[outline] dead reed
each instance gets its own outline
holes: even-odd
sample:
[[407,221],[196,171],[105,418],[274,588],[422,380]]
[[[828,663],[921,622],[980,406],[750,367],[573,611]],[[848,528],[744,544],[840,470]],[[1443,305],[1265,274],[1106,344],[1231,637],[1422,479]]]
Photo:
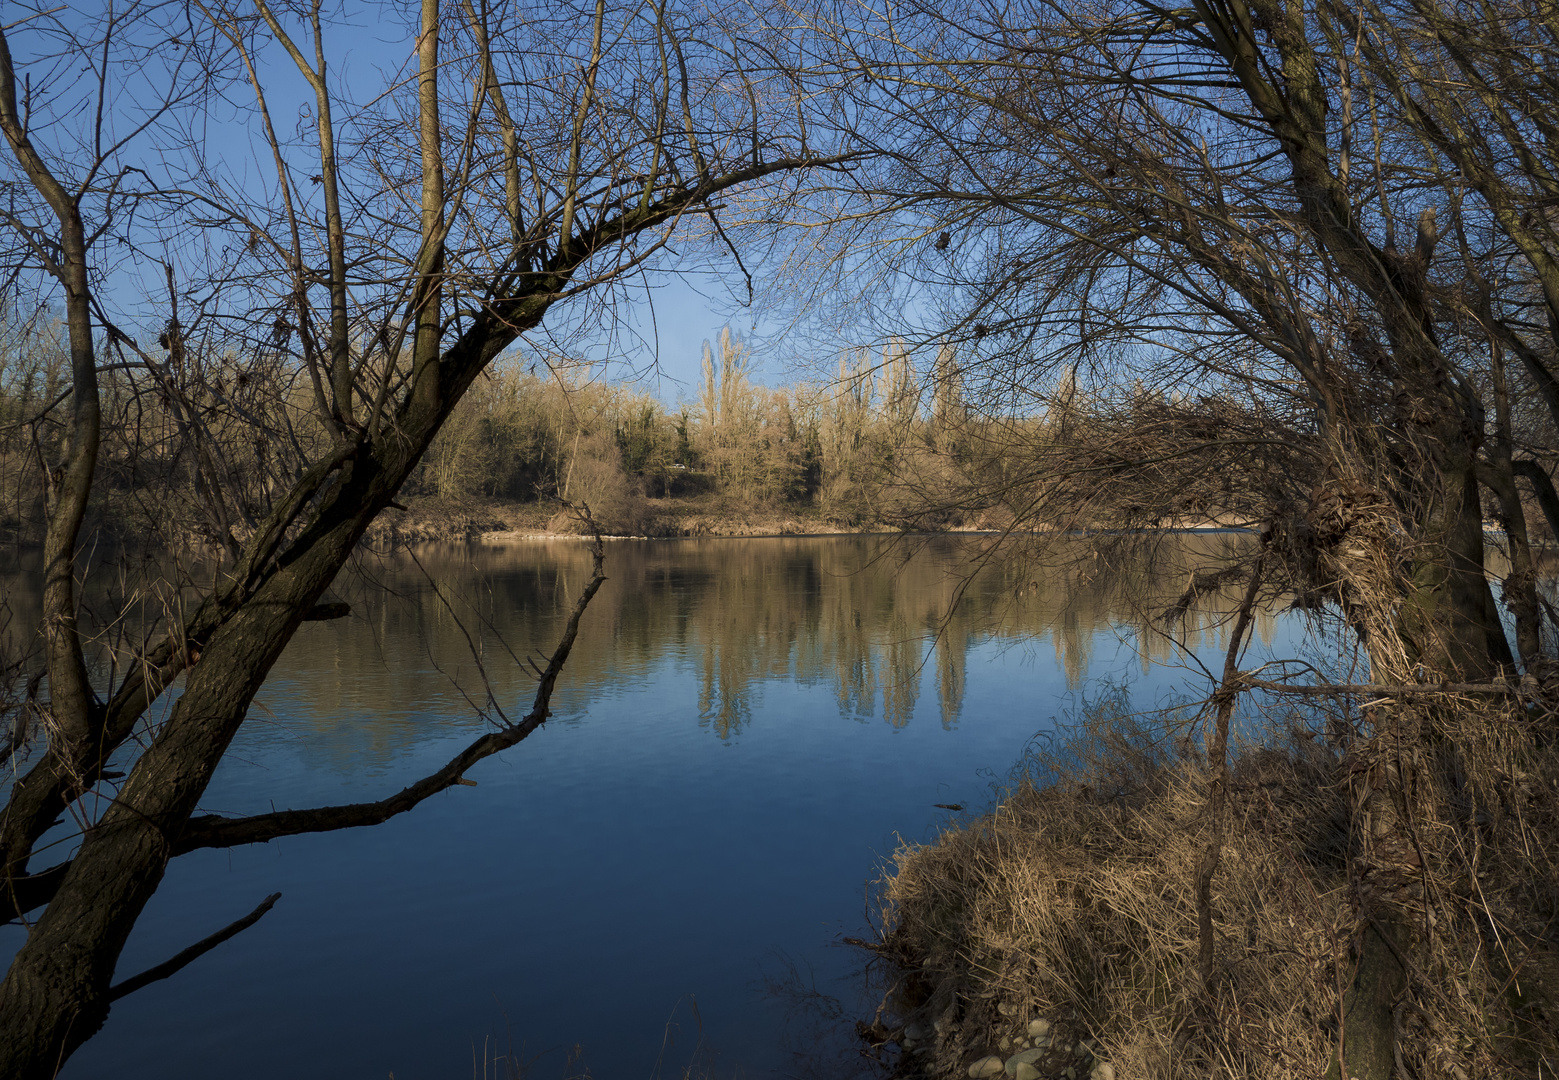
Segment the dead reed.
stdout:
[[1367,738],[1339,736],[1338,716],[1290,713],[1239,745],[1231,763],[1225,847],[1213,888],[1216,976],[1205,986],[1199,974],[1195,874],[1206,844],[1209,767],[1186,734],[1133,716],[1116,702],[1089,715],[1065,744],[1027,764],[1015,789],[987,816],[950,827],[934,843],[901,847],[883,879],[884,931],[878,950],[894,970],[883,1011],[863,1032],[882,1047],[898,1043],[900,1075],[962,1077],[990,1054],[1010,1060],[1034,1019],[1049,1020],[1056,1033],[1022,1076],[1213,1077],[1313,1080],[1337,1069],[1338,1041],[1346,1038],[1349,988],[1370,907],[1359,832],[1368,818],[1356,804],[1359,774],[1388,754],[1405,782],[1416,866],[1400,883],[1421,917],[1407,991],[1396,1001],[1395,1078],[1556,1076],[1559,1021],[1559,872],[1559,765],[1550,722],[1487,703],[1377,709]]

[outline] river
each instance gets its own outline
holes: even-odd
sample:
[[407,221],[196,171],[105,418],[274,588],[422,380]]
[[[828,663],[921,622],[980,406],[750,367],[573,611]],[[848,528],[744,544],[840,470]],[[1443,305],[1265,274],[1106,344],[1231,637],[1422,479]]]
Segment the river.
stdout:
[[[178,858],[124,950],[120,978],[158,962],[281,891],[282,899],[260,923],[171,978],[116,1003],[105,1028],[68,1063],[63,1078],[354,1076],[403,1080],[505,1075],[495,1053],[531,1063],[527,1076],[669,1076],[850,1076],[864,1071],[849,1025],[872,1008],[862,952],[839,941],[869,934],[870,883],[899,842],[930,840],[947,821],[988,806],[1025,748],[1107,683],[1128,685],[1134,702],[1152,704],[1200,688],[1142,613],[1183,584],[1183,557],[1239,541],[1225,535],[1164,541],[1179,554],[1164,573],[997,562],[963,586],[962,572],[980,541],[941,538],[909,547],[873,537],[611,542],[608,582],[586,615],[547,724],[525,742],[467,773],[478,786],[453,788],[383,826]],[[275,669],[202,805],[227,814],[381,798],[441,764],[486,726],[468,701],[484,695],[468,638],[478,646],[496,698],[512,716],[524,713],[534,685],[508,654],[548,652],[590,565],[582,543],[563,540],[439,546],[357,560],[332,595],[353,604],[350,618],[304,626]],[[1221,637],[1192,618],[1187,646],[1211,665]],[[1271,649],[1285,625],[1263,615],[1258,636]],[[0,945],[14,951],[22,931],[8,926]]]

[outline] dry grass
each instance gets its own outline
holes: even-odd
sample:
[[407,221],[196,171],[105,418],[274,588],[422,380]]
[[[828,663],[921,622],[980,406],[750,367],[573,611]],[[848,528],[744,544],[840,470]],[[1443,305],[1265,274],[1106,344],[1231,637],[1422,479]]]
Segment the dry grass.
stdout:
[[461,499],[425,498],[411,501],[405,510],[393,508],[381,513],[369,527],[365,539],[377,548],[390,548],[422,542],[467,540],[487,532],[514,527],[511,508],[497,506],[488,501],[469,498]]
[[[1363,755],[1381,752],[1382,738],[1327,744],[1291,717],[1277,737],[1243,748],[1232,769],[1230,828],[1213,894],[1219,978],[1204,992],[1196,971],[1195,867],[1206,843],[1207,770],[1187,740],[1166,739],[1117,708],[1096,713],[1061,751],[1030,763],[1025,780],[989,815],[948,830],[933,844],[900,849],[884,882],[885,940],[881,950],[898,968],[882,1016],[869,1030],[881,1041],[921,1040],[898,1059],[902,1075],[963,1076],[982,1055],[1015,1053],[1030,1018],[1050,1019],[1064,1041],[1090,1039],[1119,1080],[1183,1077],[1319,1078],[1335,1054],[1340,1009],[1362,923],[1352,871],[1349,796]],[[1559,942],[1554,923],[1559,884],[1551,854],[1559,848],[1556,752],[1519,718],[1459,711],[1464,729],[1419,742],[1457,759],[1418,769],[1416,823],[1430,868],[1413,887],[1426,899],[1424,960],[1397,1011],[1401,1077],[1553,1076],[1556,1063],[1554,985]],[[1088,1075],[1087,1061],[1056,1051],[1036,1064],[1042,1076]],[[1429,777],[1453,777],[1451,791]]]

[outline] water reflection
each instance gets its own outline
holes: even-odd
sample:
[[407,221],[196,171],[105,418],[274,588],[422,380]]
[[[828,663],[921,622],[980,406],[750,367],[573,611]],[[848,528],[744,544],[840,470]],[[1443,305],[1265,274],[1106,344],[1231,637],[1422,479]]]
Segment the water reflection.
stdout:
[[[930,690],[943,728],[956,726],[964,708],[971,651],[983,643],[1049,641],[1069,690],[1083,686],[1101,630],[1131,641],[1140,671],[1218,642],[1235,596],[1214,593],[1172,627],[1158,616],[1179,594],[1192,571],[1236,557],[1253,541],[1242,533],[1144,535],[1046,544],[1043,555],[975,537],[841,537],[615,542],[607,550],[607,582],[588,612],[553,707],[561,717],[580,716],[602,696],[648,681],[668,660],[695,670],[699,722],[717,738],[730,741],[753,723],[762,685],[775,680],[830,690],[842,717],[906,726]],[[248,729],[309,742],[311,767],[381,775],[411,746],[456,727],[482,725],[481,706],[490,698],[512,717],[525,712],[535,686],[523,660],[547,655],[590,572],[590,552],[578,539],[422,546],[411,552],[359,553],[332,593],[353,606],[349,619],[303,626],[253,709]],[[87,575],[89,606],[97,624],[100,674],[129,659],[128,642],[167,617],[192,591],[155,580],[160,573],[187,582],[201,578],[200,567],[152,568],[131,559],[104,556]],[[37,624],[37,570],[24,562],[3,575],[12,630]],[[1277,623],[1264,611],[1255,626],[1262,645],[1270,644]]]
[[[1081,687],[1099,629],[1115,627],[1135,640],[1142,670],[1175,654],[1172,637],[1194,650],[1218,639],[1230,597],[1213,597],[1173,628],[1155,618],[1180,592],[1190,568],[1233,556],[1249,539],[1237,534],[1186,535],[1093,558],[1077,544],[1051,552],[1051,565],[1037,565],[1030,556],[998,555],[970,578],[971,559],[982,554],[987,541],[952,537],[894,540],[877,536],[613,543],[607,552],[608,581],[587,615],[557,702],[558,712],[578,712],[594,697],[645,679],[668,657],[696,667],[700,720],[718,739],[730,740],[753,722],[755,694],[767,679],[830,687],[843,716],[904,726],[916,712],[924,668],[931,670],[941,724],[956,725],[964,706],[970,650],[985,640],[1026,641],[1048,633],[1070,689]],[[590,571],[589,553],[577,540],[421,547],[413,554],[361,558],[338,590],[357,613],[351,623],[305,627],[284,666],[323,727],[344,709],[384,720],[368,753],[394,754],[397,739],[416,735],[395,720],[417,712],[429,689],[428,668],[441,672],[476,701],[486,695],[473,658],[473,642],[503,708],[523,708],[533,684],[513,657],[547,652]],[[383,671],[369,683],[348,676],[369,664]],[[1268,643],[1276,624],[1263,613],[1257,632]],[[424,664],[400,644],[417,640]]]
[[[840,999],[823,1020],[869,1015],[874,1002],[857,1002],[856,955],[829,942],[862,934],[862,887],[900,839],[932,836],[949,802],[978,807],[1034,735],[1070,709],[1066,692],[1173,655],[1168,637],[1149,616],[1181,592],[1190,566],[1227,556],[1245,537],[1124,538],[1100,559],[1059,550],[1050,563],[1000,558],[965,580],[980,540],[941,537],[907,546],[872,537],[619,543],[608,548],[609,581],[591,608],[554,702],[556,718],[523,745],[472,770],[478,787],[459,787],[380,827],[179,858],[126,946],[125,971],[153,965],[278,890],[285,898],[265,921],[153,990],[125,998],[64,1075],[265,1077],[296,1074],[447,1076],[497,1031],[531,1052],[563,1047],[536,1076],[561,1067],[567,1047],[583,1043],[596,1075],[653,1074],[670,1014],[696,1000],[699,1038],[720,1054],[717,1075],[797,1075],[784,1010],[763,993],[782,953],[816,992]],[[305,625],[274,670],[201,807],[230,814],[380,798],[442,764],[486,723],[462,695],[484,702],[478,656],[510,715],[527,706],[534,685],[517,660],[550,649],[590,566],[578,541],[423,547],[410,554],[359,556],[334,593],[354,606],[351,618]],[[1182,628],[1187,644],[1207,654],[1222,636],[1214,614],[1236,600],[1215,597]],[[823,1056],[845,1077],[856,1048],[845,1022]],[[1158,670],[1141,682],[1146,698],[1168,690]]]

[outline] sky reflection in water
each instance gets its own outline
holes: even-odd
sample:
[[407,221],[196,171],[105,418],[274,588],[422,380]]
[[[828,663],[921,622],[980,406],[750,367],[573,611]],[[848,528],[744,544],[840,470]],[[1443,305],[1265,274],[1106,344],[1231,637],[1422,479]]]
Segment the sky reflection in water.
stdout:
[[[677,1075],[699,1048],[718,1076],[849,1075],[856,1069],[847,1029],[861,1007],[860,954],[836,939],[863,932],[866,883],[900,839],[928,840],[948,817],[934,802],[984,807],[1030,738],[1073,710],[1090,679],[1130,680],[1135,704],[1162,701],[1188,673],[1145,664],[1135,645],[1141,610],[1185,581],[1175,566],[1157,575],[993,566],[974,581],[939,636],[969,541],[937,540],[906,561],[876,537],[612,543],[607,584],[588,613],[547,725],[526,742],[470,771],[479,786],[456,788],[383,826],[177,859],[125,950],[121,976],[143,969],[249,910],[269,891],[285,895],[261,923],[171,979],[116,1004],[105,1029],[66,1067],[63,1077],[288,1076],[439,1078],[467,1076],[483,1047],[542,1057],[529,1076],[563,1076],[576,1043],[594,1076]],[[351,619],[305,626],[282,659],[202,805],[228,814],[380,798],[439,765],[484,728],[453,682],[480,700],[482,687],[455,615],[480,639],[499,703],[518,717],[534,688],[504,651],[550,651],[565,611],[588,575],[588,554],[574,541],[418,548],[418,560],[452,602],[446,609],[411,560],[365,557],[336,592],[355,606]],[[800,1000],[812,989],[836,1001],[842,1023]],[[1210,662],[1222,635],[1193,632],[1191,647]],[[1230,537],[1194,537],[1171,552],[1212,551]],[[1262,617],[1257,648],[1279,646],[1280,624]],[[374,600],[369,581],[389,584],[397,597]],[[1167,660],[1170,647],[1155,635],[1150,653]]]

